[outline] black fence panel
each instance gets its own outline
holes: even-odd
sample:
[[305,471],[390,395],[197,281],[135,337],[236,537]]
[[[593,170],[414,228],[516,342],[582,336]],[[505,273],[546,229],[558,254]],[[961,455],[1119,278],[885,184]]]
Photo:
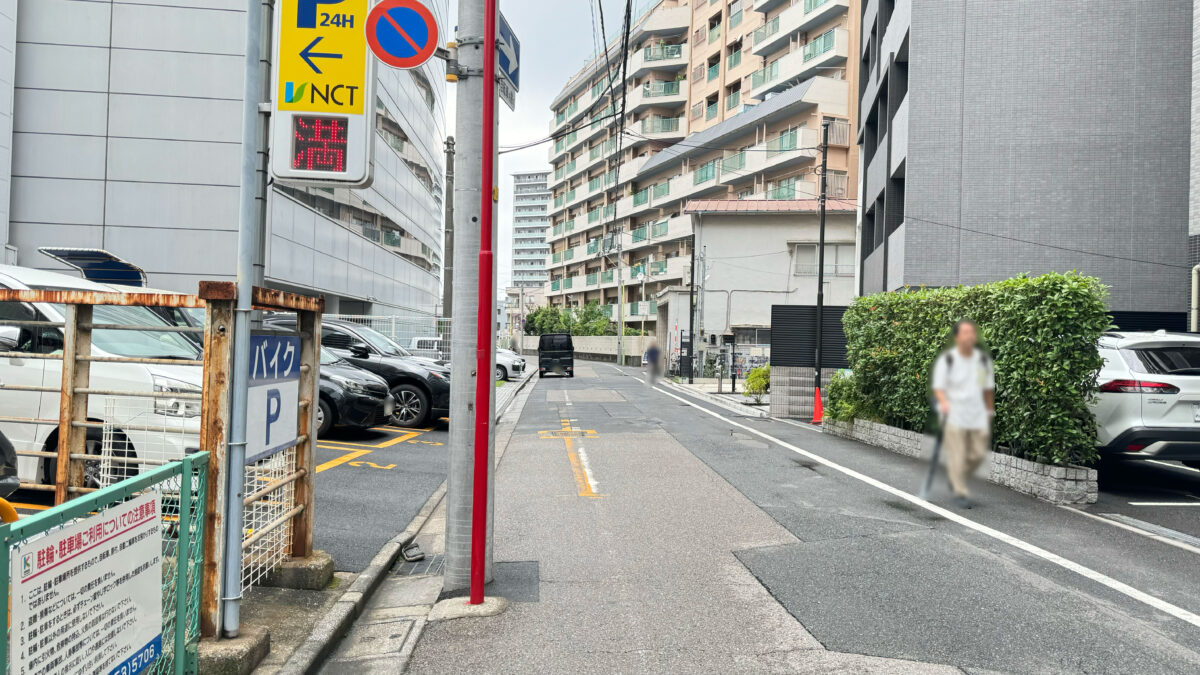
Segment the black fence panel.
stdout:
[[[798,367],[815,367],[816,329],[817,309],[811,305],[774,305],[772,309],[771,342],[771,362],[773,366]],[[842,319],[846,306],[825,306],[823,320],[823,349],[822,368],[847,368],[849,364],[846,359],[846,340],[843,330]]]

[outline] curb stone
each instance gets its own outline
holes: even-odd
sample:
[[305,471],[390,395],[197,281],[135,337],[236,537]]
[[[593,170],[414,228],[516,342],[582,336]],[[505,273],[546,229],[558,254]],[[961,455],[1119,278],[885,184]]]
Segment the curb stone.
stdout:
[[[301,643],[278,671],[277,675],[315,675],[350,628],[381,584],[387,572],[395,565],[403,548],[411,543],[446,495],[446,481],[442,482],[404,531],[384,545],[338,600],[327,614],[319,620],[306,640]],[[520,393],[535,378],[528,376],[516,383],[517,391],[497,410],[496,420],[500,420]],[[417,635],[412,636],[411,645],[407,645],[409,654],[419,638],[419,630],[424,624],[423,620],[413,627]]]
[[663,379],[659,382],[665,384],[682,393],[744,416],[764,418],[769,417],[769,412],[765,410],[759,410],[753,407],[732,402],[722,396],[693,390],[685,386],[677,384],[667,379]]

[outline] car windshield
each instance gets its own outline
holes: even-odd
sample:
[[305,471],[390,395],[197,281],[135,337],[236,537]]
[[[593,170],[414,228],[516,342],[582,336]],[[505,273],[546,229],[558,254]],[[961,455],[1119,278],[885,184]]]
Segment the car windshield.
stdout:
[[396,356],[410,356],[412,354],[382,334],[366,326],[356,326],[355,331],[373,347],[381,353],[385,355]]
[[1132,369],[1138,372],[1153,374],[1177,374],[1200,375],[1200,344],[1195,345],[1176,345],[1126,349],[1122,351]]
[[343,360],[331,351],[326,349],[320,349],[320,359],[319,363],[323,365],[330,365],[338,363]]
[[[140,358],[156,358],[186,360],[194,360],[200,358],[200,352],[196,343],[186,338],[181,333],[167,332],[127,330],[95,330],[92,335],[92,343],[96,348],[117,356]],[[100,324],[158,326],[171,325],[147,307],[134,306],[94,305],[93,310],[93,323]],[[61,316],[66,316],[66,308],[60,304],[52,304],[53,309]]]

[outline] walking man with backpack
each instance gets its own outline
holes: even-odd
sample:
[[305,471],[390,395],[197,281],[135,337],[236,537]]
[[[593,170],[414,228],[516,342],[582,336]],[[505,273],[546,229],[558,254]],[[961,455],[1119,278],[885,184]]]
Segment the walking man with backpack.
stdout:
[[972,508],[966,479],[976,471],[985,458],[991,443],[991,422],[994,416],[994,395],[995,385],[993,364],[989,355],[977,346],[977,326],[971,320],[961,320],[955,325],[953,333],[954,346],[939,356],[935,363],[932,382],[939,412],[943,420],[943,447],[947,457],[947,469],[956,504],[962,508]]

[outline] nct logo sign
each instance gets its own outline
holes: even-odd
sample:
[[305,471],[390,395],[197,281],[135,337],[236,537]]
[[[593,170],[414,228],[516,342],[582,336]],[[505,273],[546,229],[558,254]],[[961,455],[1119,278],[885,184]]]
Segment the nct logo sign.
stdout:
[[367,67],[367,45],[363,27],[369,10],[369,0],[278,0],[276,11],[280,12],[276,106],[278,110],[301,112],[363,115]]

